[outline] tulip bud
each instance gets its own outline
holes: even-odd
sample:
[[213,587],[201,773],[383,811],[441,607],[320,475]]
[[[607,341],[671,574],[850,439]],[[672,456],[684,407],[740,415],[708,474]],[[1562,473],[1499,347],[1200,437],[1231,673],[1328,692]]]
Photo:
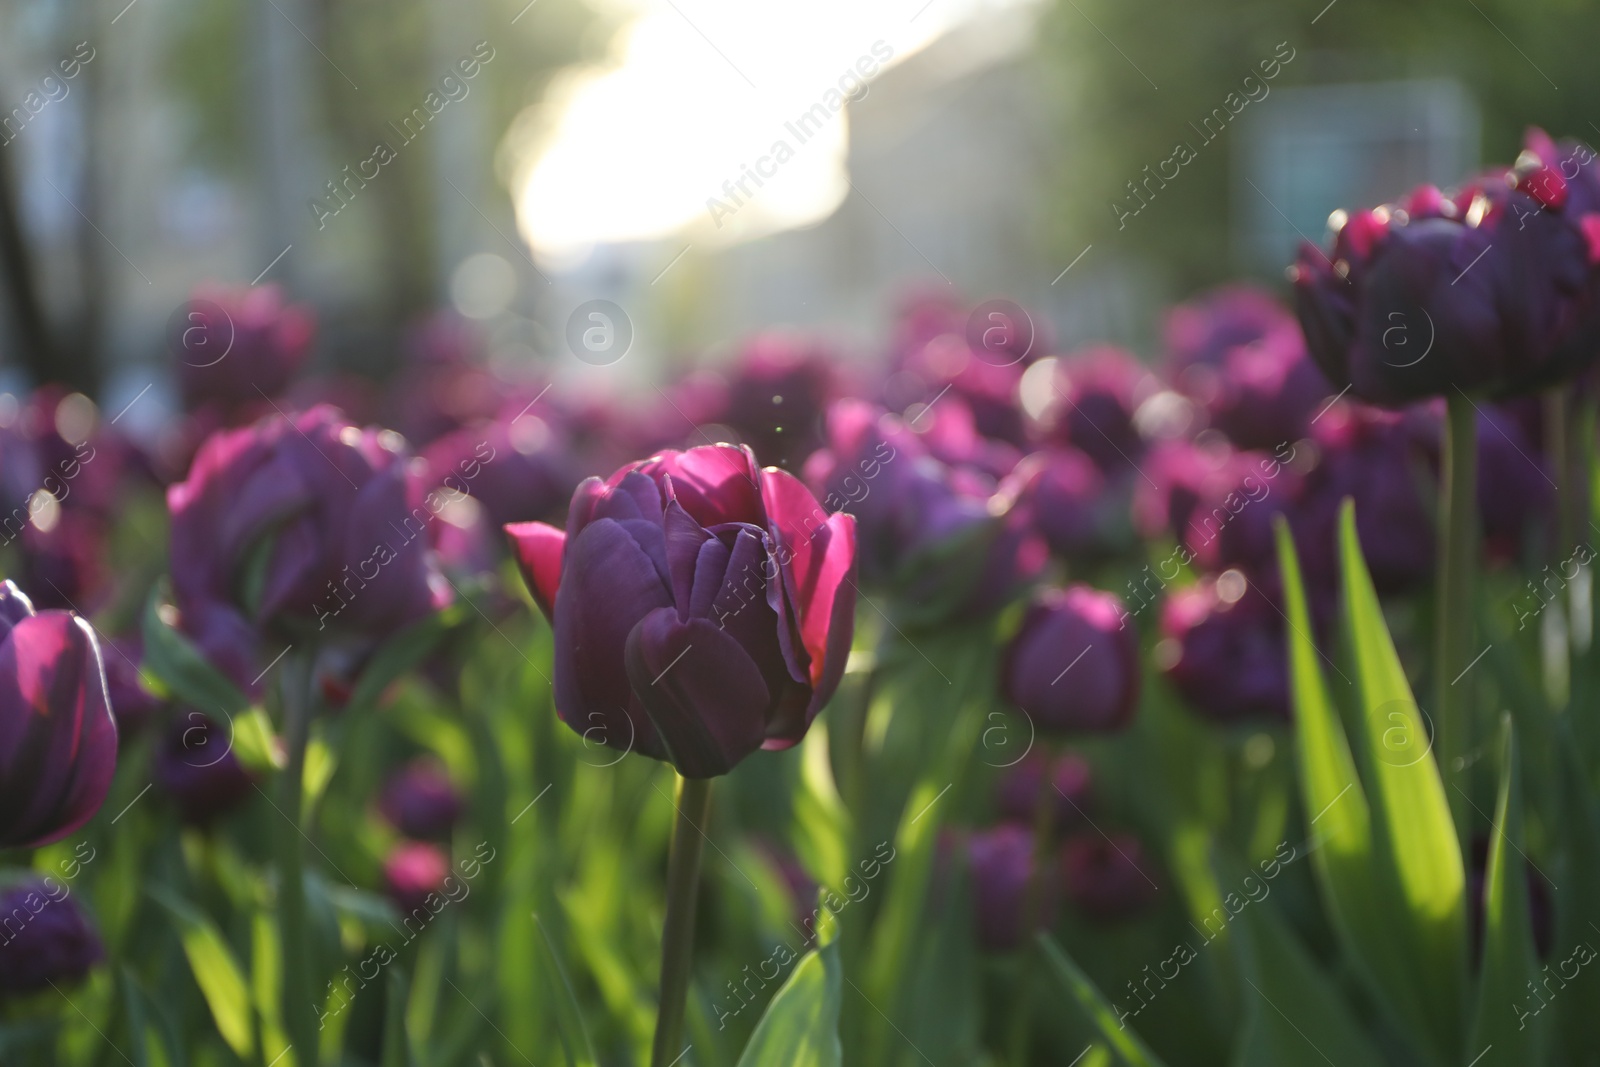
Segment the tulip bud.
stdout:
[[441,766],[434,760],[424,758],[413,761],[390,777],[381,794],[379,807],[384,817],[405,836],[421,840],[446,841],[462,812],[461,796]]
[[1130,834],[1119,833],[1108,836],[1095,832],[1084,832],[1066,841],[1062,855],[1062,875],[1065,895],[1072,904],[1091,919],[1106,921],[1125,919],[1139,913],[1152,902],[1158,890],[1146,873],[1151,864],[1139,839]]
[[1285,640],[1281,616],[1260,590],[1252,589],[1246,575],[1232,569],[1217,579],[1208,579],[1173,594],[1164,604],[1160,621],[1164,639],[1156,654],[1158,664],[1186,702],[1202,715],[1219,723],[1260,718],[1288,720],[1290,709]]
[[183,822],[194,824],[205,824],[235,808],[253,792],[255,779],[241,764],[232,750],[232,731],[199,712],[192,711],[166,726],[153,756],[153,771],[156,783],[175,803]]
[[1040,730],[1055,732],[1111,732],[1125,728],[1136,710],[1139,692],[1138,646],[1134,628],[1118,597],[1081,584],[1062,589],[1050,588],[1037,595],[1003,654],[1001,685],[1005,697],[1032,718]]
[[63,883],[30,877],[0,892],[0,999],[25,996],[82,980],[93,966],[104,958],[104,947],[83,912]]
[[420,842],[405,842],[395,847],[384,861],[383,870],[387,891],[402,915],[409,916],[420,911],[424,916],[432,914],[426,906],[428,898],[439,894],[451,869],[448,855],[437,845]]
[[197,290],[169,340],[177,360],[179,382],[186,407],[193,409],[209,403],[227,410],[257,406],[263,398],[281,395],[305,360],[315,330],[312,316],[305,306],[285,304],[280,288],[270,283],[259,287],[236,289],[212,287]]
[[76,615],[61,611],[35,612],[27,596],[10,580],[0,583],[0,849],[38,846],[59,839],[86,823],[104,802],[114,772],[117,752],[117,729],[110,705],[100,648],[91,626]]
[[[972,884],[978,943],[986,952],[1005,952],[1017,948],[1029,934],[1024,916],[1028,886],[1034,867],[1034,838],[1027,828],[1014,824],[1004,823],[990,829],[972,834],[967,844],[967,857]],[[1060,889],[1055,882],[1055,872],[1047,870],[1042,881],[1035,929],[1048,929],[1054,925]]]

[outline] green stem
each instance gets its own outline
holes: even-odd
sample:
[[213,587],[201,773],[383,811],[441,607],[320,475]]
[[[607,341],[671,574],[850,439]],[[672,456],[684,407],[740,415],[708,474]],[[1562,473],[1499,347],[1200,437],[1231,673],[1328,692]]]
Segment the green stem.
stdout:
[[651,1061],[653,1067],[667,1067],[679,1054],[685,1004],[690,983],[696,905],[704,837],[701,831],[709,810],[711,780],[680,778],[676,804],[678,816],[675,823],[668,864],[667,901],[660,980],[660,1003]]
[[318,1027],[313,995],[312,944],[305,893],[302,819],[304,771],[312,711],[313,656],[296,655],[286,658],[280,677],[284,737],[288,763],[279,776],[279,807],[283,818],[277,822],[278,905],[282,958],[282,1007],[284,1024],[299,1067],[318,1067]]
[[[1580,487],[1573,484],[1569,460],[1568,388],[1559,385],[1547,391],[1543,398],[1545,454],[1559,483],[1556,490],[1556,518],[1554,530],[1547,531],[1543,555],[1550,570],[1559,571],[1572,548],[1575,526],[1574,496]],[[1550,707],[1557,710],[1567,706],[1570,696],[1571,670],[1571,641],[1569,636],[1567,602],[1557,595],[1541,615],[1540,635],[1544,686]]]
[[1469,825],[1471,769],[1466,765],[1474,739],[1473,700],[1474,682],[1470,673],[1462,675],[1475,654],[1473,590],[1477,557],[1476,461],[1477,457],[1476,408],[1466,395],[1458,393],[1447,398],[1447,422],[1444,440],[1440,515],[1440,544],[1437,595],[1435,681],[1437,696],[1436,738],[1449,800],[1458,833],[1464,835]]
[[1034,979],[1036,953],[1033,948],[1035,930],[1043,927],[1044,900],[1052,846],[1056,808],[1054,781],[1055,757],[1053,747],[1046,741],[1043,748],[1044,769],[1035,798],[1033,817],[1033,853],[1022,906],[1024,948],[1018,971],[1018,982],[1013,1006],[1009,1062],[1026,1067],[1035,999],[1033,993],[1038,984]]

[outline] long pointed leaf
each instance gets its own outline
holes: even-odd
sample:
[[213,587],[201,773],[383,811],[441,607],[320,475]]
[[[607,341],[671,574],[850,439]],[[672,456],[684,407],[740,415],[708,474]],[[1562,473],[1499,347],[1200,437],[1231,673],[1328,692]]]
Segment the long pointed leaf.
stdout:
[[1428,733],[1386,625],[1357,537],[1353,502],[1346,500],[1340,516],[1340,551],[1343,575],[1345,633],[1353,655],[1360,706],[1355,720],[1373,818],[1374,840],[1392,870],[1398,895],[1393,908],[1426,1010],[1432,1045],[1451,1059],[1460,1048],[1467,962],[1465,928],[1465,875],[1461,849]]
[[840,1067],[843,1056],[839,1033],[839,1017],[842,995],[843,974],[836,938],[805,954],[770,1002],[738,1062],[738,1067]]
[[195,979],[207,1003],[218,1031],[229,1046],[241,1058],[249,1058],[254,1048],[250,996],[243,973],[231,949],[215,925],[186,901],[161,890],[151,890],[153,896],[172,916],[178,929],[179,937]]
[[1519,757],[1514,729],[1508,715],[1503,723],[1502,767],[1494,829],[1486,874],[1484,907],[1483,960],[1473,1038],[1467,1051],[1470,1056],[1483,1052],[1482,1066],[1541,1064],[1548,1019],[1540,1017],[1546,1004],[1529,993],[1538,974],[1529,906],[1525,860],[1522,852],[1523,822]]
[[1105,996],[1048,934],[1040,931],[1036,936],[1037,943],[1058,982],[1076,1003],[1086,1019],[1099,1031],[1102,1037],[1126,1067],[1164,1067],[1162,1061],[1151,1052],[1134,1030],[1123,1026]]

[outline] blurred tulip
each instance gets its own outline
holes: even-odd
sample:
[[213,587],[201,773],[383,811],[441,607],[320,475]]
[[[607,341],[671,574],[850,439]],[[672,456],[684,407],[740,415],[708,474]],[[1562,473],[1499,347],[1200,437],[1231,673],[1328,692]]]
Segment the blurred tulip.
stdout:
[[1098,467],[1083,452],[1068,448],[1052,448],[1026,457],[1015,467],[1002,486],[1002,493],[1019,499],[1029,510],[1034,523],[1052,551],[1063,558],[1080,561],[1097,558],[1110,552],[1121,539],[1116,536],[1115,494],[1110,493]]
[[479,423],[452,432],[435,441],[426,451],[429,481],[448,494],[469,494],[484,505],[494,526],[549,518],[568,503],[579,480],[578,463],[568,449],[559,426],[534,411],[526,410],[495,421]]
[[153,775],[158,786],[174,803],[183,822],[194,824],[206,824],[239,806],[252,792],[256,780],[243,766],[234,753],[231,725],[226,728],[199,712],[192,711],[168,724],[163,730],[153,756]]
[[305,360],[316,328],[309,308],[286,303],[280,288],[270,283],[250,288],[203,287],[196,290],[169,340],[177,363],[179,383],[185,404],[190,410],[212,403],[224,410],[256,407],[262,400],[283,394]]
[[1449,196],[1425,185],[1402,205],[1335,216],[1332,255],[1306,242],[1293,269],[1297,306],[1312,354],[1337,389],[1349,385],[1358,398],[1389,406],[1461,391],[1499,396],[1526,393],[1563,380],[1592,363],[1600,341],[1600,209],[1592,152],[1588,171],[1576,168],[1571,183],[1563,175],[1557,149],[1541,131],[1533,131],[1516,168],[1492,173]]
[[255,655],[262,631],[310,638],[326,630],[380,640],[450,601],[450,595],[429,545],[434,518],[399,434],[351,426],[334,409],[319,407],[291,419],[277,415],[242,429],[217,433],[203,445],[186,480],[169,488],[172,588],[183,628],[216,665],[243,687],[255,688],[260,677]]
[[[1029,934],[1024,914],[1029,881],[1034,868],[1034,838],[1027,828],[1015,824],[1003,823],[990,829],[973,833],[967,843],[967,858],[972,881],[978,943],[984,951],[1003,952],[1018,948]],[[1039,909],[1035,929],[1048,929],[1053,926],[1058,908],[1059,890],[1051,870],[1041,879]]]
[[610,746],[673,762],[684,777],[703,778],[724,774],[757,748],[782,749],[798,742],[839,683],[854,623],[855,520],[845,514],[827,515],[797,478],[773,468],[759,468],[749,449],[721,445],[666,452],[578,486],[565,533],[540,522],[506,527],[530,590],[555,629],[555,704],[568,726]]
[[21,997],[81,981],[105,956],[103,944],[66,885],[53,879],[41,879],[31,875],[0,892],[0,998]]
[[1192,301],[1175,306],[1166,313],[1163,330],[1169,372],[1179,388],[1192,395],[1205,392],[1203,377],[1190,377],[1199,369],[1220,370],[1230,352],[1238,348],[1264,343],[1274,347],[1285,341],[1299,341],[1301,332],[1293,314],[1266,291],[1247,285],[1233,285],[1217,288]]
[[0,583],[0,742],[0,849],[34,847],[59,839],[85,824],[103,804],[115,770],[118,743],[116,723],[111,711],[99,644],[89,624],[74,614],[60,611],[35,612],[27,596],[10,580]]
[[1143,478],[1134,486],[1133,514],[1136,526],[1145,537],[1157,539],[1170,535],[1181,545],[1180,561],[1213,571],[1232,566],[1257,566],[1274,558],[1272,516],[1291,508],[1302,490],[1301,479],[1284,462],[1293,456],[1292,448],[1272,454],[1236,451],[1217,440],[1204,445],[1172,440],[1155,447],[1142,465]]
[[[1076,753],[1064,753],[1052,761],[1043,752],[1035,751],[1003,772],[996,790],[996,807],[1000,817],[1032,826],[1041,789],[1048,789],[1050,802],[1056,806],[1052,823],[1058,829],[1074,825],[1084,820],[1092,789],[1092,772],[1088,761]],[[1044,782],[1047,766],[1049,770],[1049,784]]]
[[830,403],[845,393],[843,376],[838,356],[826,346],[809,338],[774,332],[756,336],[744,344],[729,374],[724,405],[713,421],[733,427],[742,443],[748,444],[757,455],[783,469],[797,472],[801,464],[822,442],[824,412]]
[[438,845],[421,842],[403,842],[393,849],[382,865],[388,894],[404,917],[408,918],[417,913],[429,917],[440,909],[426,907],[429,897],[443,902],[442,890],[451,870],[449,857]]
[[1155,378],[1129,353],[1112,345],[1096,345],[1061,358],[1054,370],[1051,396],[1042,420],[1044,433],[1049,440],[1072,445],[1088,455],[1105,473],[1127,472],[1136,464],[1143,450],[1143,442],[1133,420],[1140,403],[1156,390]]
[[1062,877],[1065,896],[1073,906],[1093,920],[1114,921],[1132,917],[1148,907],[1158,891],[1146,872],[1151,863],[1139,839],[1130,834],[1119,833],[1108,836],[1098,832],[1084,832],[1066,841],[1062,855]]
[[384,817],[403,835],[420,840],[447,841],[462,812],[462,797],[438,761],[418,758],[390,776],[381,793],[379,807]]
[[1112,732],[1126,727],[1137,709],[1139,690],[1137,633],[1117,596],[1078,583],[1063,589],[1049,588],[1036,595],[1003,655],[1001,685],[1004,696],[1033,719],[1039,729],[1052,732]]
[[1274,450],[1290,445],[1304,437],[1312,420],[1335,391],[1307,353],[1298,332],[1292,337],[1272,343],[1262,342],[1229,350],[1217,372],[1213,392],[1205,401],[1213,424],[1240,448]]
[[1259,718],[1287,721],[1291,712],[1283,624],[1275,606],[1236,569],[1220,576],[1174,592],[1163,605],[1160,628],[1166,643],[1157,652],[1158,664],[1186,702],[1202,716],[1222,724]]

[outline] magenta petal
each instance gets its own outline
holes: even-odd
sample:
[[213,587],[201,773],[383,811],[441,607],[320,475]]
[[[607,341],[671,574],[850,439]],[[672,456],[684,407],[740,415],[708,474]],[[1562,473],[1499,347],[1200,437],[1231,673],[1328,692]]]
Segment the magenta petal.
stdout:
[[542,522],[508,523],[504,528],[520,570],[530,592],[547,619],[553,619],[553,609],[560,580],[563,553],[567,537],[566,533]]
[[759,669],[739,645],[712,622],[700,618],[681,621],[674,609],[664,608],[651,612],[629,633],[625,656],[629,679],[679,772],[687,778],[707,778],[727,773],[741,759],[761,747],[771,695]]
[[[770,521],[778,539],[780,560],[788,556],[788,564],[784,569],[785,589],[796,613],[801,640],[810,658],[810,676],[814,687],[821,680],[836,616],[835,603],[842,585],[853,611],[854,602],[855,518],[844,513],[828,516],[803,484],[784,471],[764,471],[763,490]],[[852,626],[847,619],[844,640],[847,650]]]
[[70,613],[51,611],[20,621],[0,645],[0,847],[30,847],[54,841],[83,825],[103,804],[115,769],[117,738],[98,645],[87,623]]
[[658,480],[670,476],[675,497],[693,519],[704,527],[731,521],[760,524],[762,512],[761,496],[757,487],[761,477],[749,449],[728,444],[692,448],[682,452],[664,452],[640,465],[638,471]]

